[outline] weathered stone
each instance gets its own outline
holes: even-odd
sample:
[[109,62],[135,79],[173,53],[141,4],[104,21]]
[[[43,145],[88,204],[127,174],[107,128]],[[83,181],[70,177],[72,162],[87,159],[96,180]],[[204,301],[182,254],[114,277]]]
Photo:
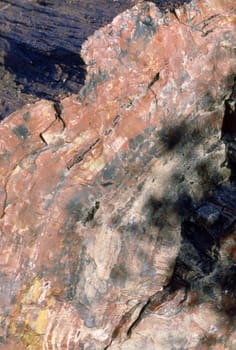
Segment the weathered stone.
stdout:
[[69,94],[77,92],[84,82],[85,74],[84,63],[79,54],[83,41],[97,29],[110,22],[115,15],[132,6],[132,0],[121,0],[117,1],[109,0],[99,0],[95,2],[91,0],[80,1],[74,0],[0,0],[0,93],[1,97],[0,106],[0,120],[25,104],[34,102],[40,98],[46,98],[50,100],[59,100]]
[[[232,93],[235,58],[232,48],[235,38],[234,1],[201,0],[192,2],[172,12],[162,12],[152,3],[139,2],[131,9],[117,16],[112,23],[97,31],[83,45],[81,54],[87,65],[86,83],[79,93],[62,100],[60,104],[43,101],[24,107],[0,123],[1,211],[1,285],[0,289],[1,323],[1,342],[6,349],[17,346],[21,349],[69,349],[75,347],[82,349],[169,349],[176,343],[180,349],[204,349],[205,344],[215,349],[225,341],[230,348],[234,343],[233,323],[228,316],[218,311],[212,300],[205,300],[195,286],[191,292],[185,290],[198,274],[204,279],[213,271],[217,263],[211,259],[212,269],[207,270],[208,254],[187,240],[183,241],[183,227],[189,219],[192,225],[211,227],[222,216],[223,206],[232,212],[231,203],[211,203],[195,205],[206,195],[214,197],[214,187],[228,180],[230,172],[225,166],[225,145],[220,139],[226,101]],[[186,280],[182,273],[184,263],[178,265],[184,246],[193,250],[193,261],[204,259],[193,272],[186,270]],[[224,220],[223,230],[230,230],[235,221]],[[179,274],[182,280],[182,286],[173,279]],[[179,324],[183,324],[184,332],[179,331]],[[219,234],[216,239],[221,242],[223,235]],[[222,249],[227,250],[227,239]]]

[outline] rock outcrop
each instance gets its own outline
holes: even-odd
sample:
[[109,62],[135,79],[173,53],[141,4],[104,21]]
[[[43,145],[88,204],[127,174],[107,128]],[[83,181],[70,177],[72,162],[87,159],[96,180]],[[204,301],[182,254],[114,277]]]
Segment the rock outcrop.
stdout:
[[230,120],[224,132],[231,137],[229,164],[233,162],[234,132],[233,115],[226,106],[232,106],[235,64],[235,24],[234,1],[194,0],[175,10],[161,12],[154,3],[140,2],[114,19],[112,23],[97,31],[83,44],[81,55],[87,66],[87,74],[85,84],[78,93],[55,103],[42,100],[33,105],[27,105],[1,122],[0,159],[1,178],[0,209],[1,246],[0,331],[1,349],[123,349],[226,349],[235,349],[235,288],[232,281],[235,277],[235,213],[235,188],[226,183],[231,175],[227,165],[225,141],[221,139],[222,127],[226,114]]
[[[57,101],[73,93],[77,93],[84,82],[85,74],[84,62],[79,54],[83,41],[96,30],[112,21],[117,14],[133,6],[136,0],[95,0],[38,0],[0,0],[0,96],[0,120],[20,108],[25,104],[35,102],[41,98]],[[154,2],[163,10],[171,9],[191,0],[155,0]]]
[[0,93],[1,97],[0,104],[0,120],[25,104],[34,102],[40,98],[52,100],[59,100],[69,94],[77,92],[84,82],[85,72],[84,63],[79,54],[83,41],[97,29],[109,23],[115,15],[132,6],[132,0],[121,0],[117,1],[109,0],[99,0],[95,2],[91,0],[82,1],[72,0],[0,0]]

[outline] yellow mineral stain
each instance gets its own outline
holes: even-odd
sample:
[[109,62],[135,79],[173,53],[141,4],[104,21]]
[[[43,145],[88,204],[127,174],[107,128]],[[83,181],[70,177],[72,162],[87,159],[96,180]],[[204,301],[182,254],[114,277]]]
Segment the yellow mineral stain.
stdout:
[[39,278],[35,278],[33,281],[33,283],[25,294],[22,299],[22,304],[36,303],[38,300],[42,292],[42,283]]
[[53,291],[48,290],[42,305],[42,295],[44,292],[44,285],[45,281],[41,280],[40,278],[36,277],[24,292],[23,296],[19,300],[20,306],[11,323],[9,327],[9,333],[14,335],[20,338],[25,345],[28,350],[39,350],[43,349],[43,342],[44,336],[47,331],[48,326],[50,322],[50,310],[55,307],[56,301],[55,297],[52,295]]
[[24,331],[24,332],[21,337],[22,342],[27,346],[27,350],[42,350],[43,341],[43,337],[38,334],[37,334],[30,329],[25,328]]
[[44,310],[40,310],[38,316],[36,320],[32,326],[32,328],[34,328],[36,333],[40,334],[44,334],[47,328],[49,320],[49,313],[48,309],[42,309]]

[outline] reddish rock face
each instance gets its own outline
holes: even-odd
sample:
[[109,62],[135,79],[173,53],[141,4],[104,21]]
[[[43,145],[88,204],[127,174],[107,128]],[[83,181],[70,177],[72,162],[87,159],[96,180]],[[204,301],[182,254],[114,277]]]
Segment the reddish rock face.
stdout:
[[[172,276],[181,247],[181,224],[189,204],[199,200],[215,186],[227,180],[230,174],[225,166],[225,147],[220,138],[224,114],[224,102],[231,94],[235,61],[232,47],[235,37],[234,1],[201,0],[194,1],[171,13],[161,13],[153,3],[138,2],[136,6],[116,17],[111,24],[96,32],[83,44],[82,55],[87,65],[86,83],[77,95],[64,99],[58,106],[44,100],[26,107],[10,116],[0,124],[1,137],[0,144],[1,188],[0,197],[1,219],[1,285],[0,289],[1,325],[0,334],[3,348],[36,349],[171,349],[175,343],[182,349],[204,349],[209,339],[212,349],[218,349],[226,341],[230,350],[234,345],[233,322],[217,309],[213,302],[199,299],[194,293],[187,293],[185,287],[171,288]],[[185,331],[181,334],[177,329],[181,323]]]

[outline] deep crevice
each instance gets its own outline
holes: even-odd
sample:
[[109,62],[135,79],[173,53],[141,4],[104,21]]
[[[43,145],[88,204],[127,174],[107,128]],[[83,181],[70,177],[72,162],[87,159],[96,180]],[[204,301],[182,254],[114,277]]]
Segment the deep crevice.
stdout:
[[232,184],[236,185],[236,77],[234,80],[234,85],[232,89],[232,92],[230,96],[225,102],[225,114],[222,129],[222,137],[225,142],[227,151],[227,157],[228,165],[231,170],[231,177],[230,179]]

